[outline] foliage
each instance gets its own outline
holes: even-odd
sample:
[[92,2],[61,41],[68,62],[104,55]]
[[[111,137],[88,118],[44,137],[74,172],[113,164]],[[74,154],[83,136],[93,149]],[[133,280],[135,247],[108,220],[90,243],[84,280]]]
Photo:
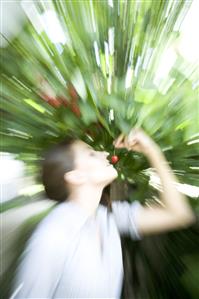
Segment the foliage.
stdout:
[[[178,166],[178,169],[187,171],[182,181],[196,183],[196,155],[195,144],[187,145],[189,141],[197,138],[198,126],[197,118],[198,114],[197,109],[192,109],[197,103],[198,87],[192,88],[198,78],[195,66],[189,66],[179,54],[175,63],[169,73],[157,83],[157,72],[162,52],[172,46],[179,36],[179,29],[176,24],[181,22],[189,7],[191,2],[179,1],[175,2],[169,1],[114,1],[113,7],[104,1],[46,1],[30,4],[35,10],[34,18],[28,19],[21,33],[5,48],[1,50],[1,69],[2,93],[1,112],[2,116],[1,129],[1,150],[15,153],[19,159],[23,160],[29,165],[29,169],[36,172],[36,161],[40,160],[43,152],[46,148],[69,135],[81,138],[95,147],[107,148],[112,154],[113,150],[112,142],[121,130],[126,133],[134,126],[141,126],[157,141],[171,161]],[[136,174],[147,166],[146,162],[135,154],[128,155],[118,152],[121,157],[120,170],[126,178],[130,174]],[[56,19],[62,29],[64,39],[58,32],[56,40],[48,31],[41,19],[47,14]],[[28,8],[24,3],[24,11],[31,17]],[[129,166],[129,159],[137,162]],[[181,152],[177,164],[175,157]],[[184,72],[186,68],[190,68],[188,72]],[[73,85],[75,90],[70,91]],[[36,24],[39,19],[41,24]]]
[[[180,182],[194,185],[198,185],[198,165],[197,142],[199,125],[198,120],[198,95],[199,89],[197,67],[186,62],[176,48],[180,34],[180,26],[192,2],[183,0],[177,1],[156,0],[142,1],[69,1],[22,1],[23,8],[28,17],[19,35],[7,44],[7,48],[1,48],[1,125],[1,150],[13,153],[27,164],[27,173],[38,175],[39,165],[44,151],[50,146],[71,135],[82,139],[97,149],[105,149],[112,154],[117,154],[120,159],[116,166],[121,180],[137,186],[137,192],[133,195],[141,201],[154,195],[155,191],[149,185],[149,178],[144,171],[150,166],[142,155],[121,150],[114,150],[112,143],[120,132],[128,133],[133,126],[141,126],[160,146],[165,154]],[[150,262],[148,257],[145,264],[146,269],[142,277],[145,284],[150,285],[152,298],[173,298],[169,292],[174,289],[167,287],[167,292],[155,295],[154,282],[158,275],[153,272],[154,261]],[[162,74],[160,70],[162,65],[170,62],[167,53],[172,49],[176,59],[172,66]],[[141,245],[137,251],[143,257],[150,248],[154,248],[152,239],[149,246]],[[156,244],[164,247],[164,239],[160,238]],[[174,281],[180,286],[176,273],[172,274]],[[152,283],[145,277],[147,272],[152,278]],[[164,276],[161,281],[162,287],[168,278]],[[145,294],[143,287],[139,286],[140,294]],[[124,244],[130,251],[133,245]],[[198,202],[192,201],[193,206],[198,206]],[[163,269],[170,266],[164,263]]]

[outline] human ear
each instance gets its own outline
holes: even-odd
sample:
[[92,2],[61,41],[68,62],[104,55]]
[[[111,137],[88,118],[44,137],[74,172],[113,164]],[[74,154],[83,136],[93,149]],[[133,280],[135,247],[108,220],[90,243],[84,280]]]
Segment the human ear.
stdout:
[[79,185],[85,183],[86,181],[86,177],[84,172],[79,170],[74,170],[70,171],[64,174],[64,180],[68,183],[75,185]]

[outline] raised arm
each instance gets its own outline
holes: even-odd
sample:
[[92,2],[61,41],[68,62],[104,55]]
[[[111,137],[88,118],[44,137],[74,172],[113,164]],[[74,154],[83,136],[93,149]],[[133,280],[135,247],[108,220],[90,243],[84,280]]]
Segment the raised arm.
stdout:
[[176,189],[175,183],[177,183],[177,179],[173,173],[158,145],[141,129],[133,129],[127,137],[120,135],[118,139],[114,143],[115,147],[118,148],[126,147],[127,149],[143,153],[148,159],[150,164],[156,171],[161,181],[162,187],[162,192],[159,192],[164,207],[158,207],[154,205],[150,208],[148,207],[144,207],[140,210],[138,219],[137,220],[137,226],[139,233],[144,235],[154,233],[156,233],[173,230],[180,228],[187,227],[195,221],[195,217],[185,196]]

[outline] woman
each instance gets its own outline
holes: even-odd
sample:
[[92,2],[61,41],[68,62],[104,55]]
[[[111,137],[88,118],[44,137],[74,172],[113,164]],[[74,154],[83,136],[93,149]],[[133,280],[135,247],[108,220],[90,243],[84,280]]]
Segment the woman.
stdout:
[[109,153],[96,151],[80,140],[73,140],[57,145],[46,154],[43,166],[43,181],[48,197],[61,203],[41,222],[28,243],[19,268],[12,298],[119,298],[121,293],[123,274],[123,267],[120,235],[127,234],[134,239],[138,239],[145,235],[167,231],[188,226],[194,222],[194,215],[191,210],[184,195],[180,194],[174,186],[176,179],[167,163],[163,154],[157,144],[141,129],[131,131],[128,136],[120,135],[114,142],[115,148],[123,148],[143,153],[149,161],[152,167],[156,169],[161,181],[163,191],[160,195],[162,199],[163,205],[159,207],[155,206],[151,208],[141,206],[137,201],[131,204],[126,201],[116,201],[112,203],[112,211],[108,212],[107,208],[100,204],[103,189],[117,178],[117,172],[107,159]]

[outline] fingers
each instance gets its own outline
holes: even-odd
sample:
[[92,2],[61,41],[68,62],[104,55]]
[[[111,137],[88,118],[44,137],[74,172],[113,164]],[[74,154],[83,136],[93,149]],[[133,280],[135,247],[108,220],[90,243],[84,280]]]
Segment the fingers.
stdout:
[[119,149],[121,148],[125,148],[129,151],[132,151],[130,150],[137,152],[144,153],[146,148],[150,145],[151,142],[149,136],[145,133],[143,129],[139,128],[133,128],[127,136],[124,134],[123,133],[119,135],[119,136],[113,143],[114,147]]
[[134,146],[137,142],[136,135],[137,131],[136,129],[132,129],[128,136],[127,136],[123,133],[119,135],[119,136],[113,143],[113,144],[115,147],[116,148],[125,148],[129,150],[130,150],[132,146]]
[[136,147],[140,145],[135,141],[136,142],[130,143],[129,148],[131,150],[136,150]]
[[122,134],[120,134],[118,138],[113,142],[113,145],[117,148],[121,148],[125,147],[124,140],[125,136],[122,132]]
[[127,136],[123,133],[119,135],[119,136],[113,143],[113,144],[115,147],[116,148],[127,148],[125,149],[130,150],[138,146],[139,142],[139,134],[143,134],[141,133],[144,131],[139,128],[133,128]]
[[116,146],[120,144],[124,138],[124,134],[122,134],[124,133],[120,134],[118,138],[112,143]]

